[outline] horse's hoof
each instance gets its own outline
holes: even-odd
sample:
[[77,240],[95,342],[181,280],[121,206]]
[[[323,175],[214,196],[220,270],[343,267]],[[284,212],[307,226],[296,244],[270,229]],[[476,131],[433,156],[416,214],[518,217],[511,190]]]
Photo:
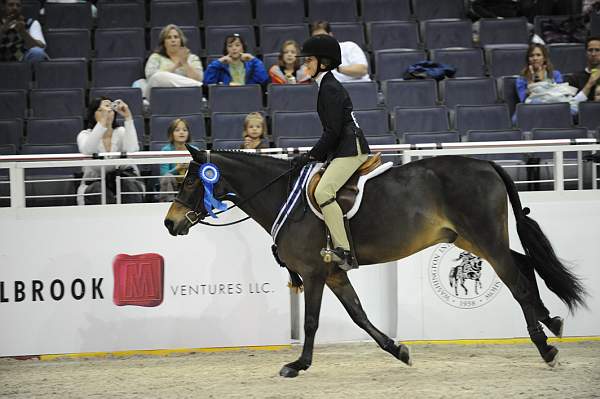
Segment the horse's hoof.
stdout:
[[560,363],[558,363],[559,356],[559,352],[557,348],[553,346],[550,346],[550,349],[542,356],[547,365],[552,368],[553,368]]
[[562,338],[564,326],[564,319],[558,316],[554,316],[556,317],[551,318],[546,322],[548,323],[544,323],[549,330],[558,338]]
[[297,377],[299,373],[299,371],[290,367],[286,366],[283,366],[279,373],[281,377],[292,378]]
[[397,358],[409,366],[412,366],[412,360],[410,354],[410,350],[408,346],[403,344],[399,344],[397,348],[398,348],[398,353]]

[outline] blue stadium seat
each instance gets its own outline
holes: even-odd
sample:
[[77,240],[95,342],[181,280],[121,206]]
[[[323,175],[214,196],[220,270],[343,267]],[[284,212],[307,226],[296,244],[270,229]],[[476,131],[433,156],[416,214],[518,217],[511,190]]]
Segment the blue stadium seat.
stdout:
[[369,110],[355,110],[354,115],[365,136],[373,136],[389,134],[389,125],[388,114],[385,109],[373,109]]
[[250,112],[262,110],[262,90],[260,85],[228,86],[217,85],[209,85],[209,92],[208,106],[211,113],[218,112]]
[[331,31],[335,37],[339,42],[351,41],[357,44],[362,48],[365,49],[366,47],[365,35],[362,23],[358,22],[338,22],[330,24]]
[[492,105],[460,105],[456,106],[455,115],[455,126],[457,131],[464,136],[470,130],[487,130],[510,129],[512,124],[507,104],[494,104]]
[[355,0],[308,0],[308,19],[311,21],[323,20],[331,22],[352,22],[357,20],[357,8]]
[[391,49],[415,49],[419,48],[418,24],[414,21],[380,21],[367,23],[367,35],[372,51]]
[[319,140],[320,136],[313,137],[281,137],[277,138],[276,143],[276,148],[286,148],[293,147],[291,148],[306,147],[312,147]]
[[252,23],[252,5],[250,4],[250,0],[203,0],[203,20],[205,26],[217,25],[248,25]]
[[590,36],[594,36],[596,37],[600,36],[600,14],[594,13],[593,12],[590,16]]
[[0,79],[0,90],[11,90],[15,89],[20,90],[28,90],[32,76],[31,68],[28,62],[0,62],[0,76],[11,76],[11,79]]
[[482,77],[480,78],[461,78],[445,79],[440,82],[440,95],[445,105],[452,109],[457,105],[476,105],[495,104],[498,98],[495,80],[491,78]]
[[3,134],[0,134],[0,145],[14,145],[17,150],[19,148],[23,139],[23,120],[19,118],[11,118],[13,119],[0,120],[0,130]]
[[127,57],[140,58],[145,58],[146,54],[144,28],[117,28],[115,29],[96,29],[95,34],[95,43],[96,57],[105,59],[112,58],[123,58]]
[[586,68],[586,49],[584,44],[572,43],[557,43],[548,45],[549,56],[552,61],[554,68],[564,74],[567,73],[574,73],[579,72]]
[[27,117],[27,108],[26,90],[2,90],[0,93],[0,119],[24,118]]
[[[139,145],[142,150],[145,143],[145,124],[143,116],[137,115],[138,116],[133,115],[133,120],[137,135]],[[117,126],[124,126],[124,120],[119,114],[117,117]]]
[[304,41],[309,38],[309,29],[307,24],[303,23],[298,24],[276,25],[262,25],[259,27],[261,43],[261,51],[263,54],[274,53],[279,53],[280,50],[283,43],[288,40],[295,40],[301,46]]
[[84,102],[85,98],[83,89],[35,89],[30,91],[30,101],[33,117],[49,118],[76,117],[80,117],[84,116],[86,109]]
[[97,5],[97,28],[145,28],[145,9],[144,2],[138,1],[131,1],[120,3],[110,3],[100,1]]
[[[16,155],[16,149],[17,147],[13,144],[0,144],[0,155]],[[7,176],[6,171],[6,169],[0,169],[0,176]],[[0,121],[0,125],[2,122],[4,121]]]
[[[230,150],[241,149],[241,148],[245,140],[239,139],[213,139],[212,144],[212,150]],[[268,148],[269,144],[268,140],[264,139],[263,138],[262,142],[265,147]]]
[[[149,145],[149,151],[161,151],[163,147],[169,143],[169,141],[151,141]],[[206,149],[207,147],[206,140],[204,139],[194,139],[190,144],[194,146],[199,149]],[[159,175],[158,168],[156,170],[156,174],[153,173],[153,175]]]
[[513,76],[506,76],[498,79],[497,80],[498,89],[500,93],[500,98],[508,105],[509,109],[510,115],[514,115],[516,108],[516,104],[520,101],[516,89],[516,84],[515,84],[517,77]]
[[51,59],[62,58],[90,58],[91,48],[91,44],[90,31],[87,29],[53,29],[47,31],[44,36],[47,44],[46,51],[48,55]]
[[456,18],[460,19],[465,17],[464,0],[446,0],[442,1],[438,0],[412,0],[412,6],[413,12],[417,20],[439,19],[450,18]]
[[410,0],[361,0],[362,10],[362,16],[365,22],[380,21],[390,21],[394,20],[398,21],[405,20],[409,20],[411,17]]
[[517,103],[516,108],[517,126],[525,132],[529,132],[536,128],[572,128],[572,118],[570,112],[569,103],[532,104]]
[[142,59],[138,58],[115,58],[111,59],[94,59],[92,62],[92,87],[130,87],[134,81],[143,77],[144,75],[142,63]]
[[295,85],[279,84],[269,84],[267,93],[268,107],[269,112],[280,111],[305,111],[316,110],[316,106],[318,94],[318,86],[315,84],[299,84]]
[[37,88],[87,88],[88,80],[87,62],[83,59],[63,59],[59,60],[44,61],[35,64],[36,84]]
[[279,53],[275,52],[272,53],[262,54],[262,60],[266,70],[268,71],[273,65],[278,64],[278,59]]
[[380,50],[374,52],[375,65],[374,66],[376,79],[382,81],[392,79],[398,79],[402,78],[406,70],[409,66],[418,62],[424,61],[428,58],[423,50],[388,49],[390,50]]
[[[584,128],[575,128],[572,127],[568,128],[533,128],[531,131],[531,140],[545,140],[568,139],[580,139],[588,137],[588,131]],[[553,157],[553,153],[536,153],[535,156],[545,160]],[[577,152],[568,152],[564,152],[564,159],[577,159]]]
[[449,121],[447,108],[443,106],[433,106],[431,107],[396,107],[393,112],[394,132],[400,139],[407,133],[420,132],[418,133],[429,132],[434,132],[445,131],[449,129]]
[[256,19],[259,24],[297,24],[303,22],[305,13],[303,0],[256,0]]
[[322,126],[318,115],[316,111],[301,111],[299,112],[275,112],[272,116],[272,135],[274,140],[276,140],[280,137],[309,137],[320,136],[322,132]]
[[208,26],[205,30],[205,35],[206,51],[207,55],[223,55],[223,46],[225,37],[229,35],[237,33],[244,39],[247,47],[244,51],[254,54],[256,53],[256,41],[253,26],[247,25],[229,25],[225,26]]
[[396,107],[406,107],[433,106],[437,104],[438,95],[437,92],[437,84],[435,80],[431,79],[425,79],[423,80],[390,80],[382,82],[382,89],[387,109],[391,111]]
[[350,95],[353,105],[354,110],[368,109],[377,108],[379,105],[377,83],[372,81],[370,82],[346,82],[342,83],[343,86]]
[[483,18],[479,20],[480,26],[479,42],[482,47],[491,45],[508,44],[527,44],[529,40],[529,36],[527,24],[527,20],[524,18],[505,18],[501,19],[493,18]]
[[203,139],[206,137],[206,131],[204,115],[199,113],[194,114],[184,114],[162,115],[159,116],[153,115],[150,120],[150,141],[158,141],[169,140],[167,135],[169,126],[174,119],[180,118],[185,119],[188,124],[190,133],[192,137],[192,141]]
[[44,25],[45,29],[57,29],[72,28],[91,29],[92,25],[92,16],[91,3],[87,2],[81,3],[53,3],[47,2],[45,5],[45,18]]
[[438,132],[416,133],[406,133],[404,136],[404,143],[409,144],[441,143],[445,143],[460,142],[460,138],[458,132],[448,131]]
[[75,154],[79,153],[78,146],[74,143],[69,144],[23,144],[20,154],[24,155],[43,154]]
[[126,102],[133,116],[140,116],[143,114],[142,93],[140,89],[131,87],[107,87],[105,88],[94,88],[90,89],[89,97],[91,99],[104,96],[114,100],[120,99]]
[[579,121],[578,126],[587,128],[589,132],[590,131],[597,130],[600,126],[600,102],[595,102],[587,101],[579,104]]
[[498,77],[515,75],[519,75],[525,64],[527,56],[527,45],[519,45],[521,46],[494,48],[486,49],[486,56],[489,68],[490,75],[493,77]]
[[[44,198],[26,198],[26,207],[38,207],[61,206],[71,206],[76,205],[76,199],[77,185],[72,181],[56,181],[34,182],[27,182],[29,180],[35,180],[35,175],[30,175],[25,184],[26,196],[40,196],[38,197],[49,196]],[[46,174],[41,178],[45,180],[73,179],[73,173],[67,174]],[[63,197],[55,197],[58,195],[66,195]]]
[[[523,139],[523,135],[521,131],[517,129],[512,129],[489,130],[469,130],[466,134],[466,141],[471,142],[509,141],[519,141]],[[525,155],[521,153],[506,153],[504,154],[492,154],[478,155],[477,158],[491,160],[514,160],[523,161]]]
[[199,26],[199,18],[198,1],[163,1],[161,2],[155,1],[150,2],[150,22],[151,26],[164,26],[175,22],[181,26]]
[[212,114],[210,119],[211,127],[211,134],[213,139],[241,140],[244,127],[244,123],[247,113],[239,113],[217,112]]
[[455,77],[477,77],[484,76],[485,72],[484,61],[482,50],[478,48],[466,48],[462,49],[454,48],[450,48],[446,49],[439,49],[431,50],[431,60],[440,63],[448,64],[454,66],[456,69]]
[[572,17],[569,15],[535,15],[533,23],[534,23],[534,33],[541,37],[542,39],[544,38],[543,25],[545,25],[545,22],[549,22],[552,21],[559,24]]
[[76,138],[83,128],[83,121],[81,117],[71,117],[67,118],[32,118],[27,121],[27,131],[26,140],[27,144],[69,144],[76,143]]
[[472,39],[472,21],[466,20],[440,19],[442,20],[427,20],[421,22],[421,30],[424,44],[427,49],[436,49],[454,47],[469,48],[473,46]]
[[151,89],[150,95],[151,103],[151,113],[154,115],[172,115],[180,113],[183,114],[193,114],[202,112],[202,92],[201,88],[195,87],[156,87]]
[[[187,40],[186,47],[190,49],[191,53],[195,54],[200,56],[202,52],[202,48],[200,36],[199,28],[195,26],[180,26],[180,28],[183,32]],[[151,27],[150,44],[150,52],[155,52],[159,45],[158,41],[161,31],[164,27]]]

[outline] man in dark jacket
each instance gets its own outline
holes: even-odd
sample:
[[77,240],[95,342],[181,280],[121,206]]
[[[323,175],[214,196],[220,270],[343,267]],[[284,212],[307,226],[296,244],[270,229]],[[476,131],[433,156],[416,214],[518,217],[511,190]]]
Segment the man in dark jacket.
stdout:
[[341,53],[338,41],[328,35],[316,35],[306,41],[303,46],[301,56],[305,57],[306,72],[316,81],[319,86],[317,109],[323,128],[322,136],[309,152],[298,163],[304,163],[312,159],[322,161],[331,160],[315,191],[315,197],[323,214],[325,222],[331,234],[334,247],[334,259],[345,271],[359,266],[352,255],[344,224],[342,211],[336,200],[336,193],[368,157],[369,146],[354,116],[352,102],[347,92],[330,71],[341,64]]
[[576,87],[586,95],[588,99],[592,99],[594,95],[593,89],[600,78],[600,37],[590,37],[586,40],[587,62],[587,67],[582,71],[580,71],[570,76],[568,80],[569,85]]

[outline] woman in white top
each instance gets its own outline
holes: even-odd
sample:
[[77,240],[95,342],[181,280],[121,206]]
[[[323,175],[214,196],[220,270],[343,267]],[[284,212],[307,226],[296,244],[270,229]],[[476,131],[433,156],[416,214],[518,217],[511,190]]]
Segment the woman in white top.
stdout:
[[[83,154],[90,155],[103,152],[134,152],[139,151],[139,145],[136,130],[131,113],[127,104],[121,100],[113,101],[106,97],[99,97],[91,100],[88,110],[88,129],[81,131],[77,137],[78,150]],[[101,204],[101,195],[82,195],[101,192],[101,166],[84,166],[83,171],[83,180],[78,189],[78,204]],[[139,171],[133,166],[128,165],[117,168],[113,166],[105,166],[107,189],[107,203],[115,203],[115,185],[116,175],[125,176],[139,176]],[[144,192],[143,186],[139,181],[132,179],[121,179],[122,192]],[[122,196],[122,202],[142,202],[142,194],[128,194]],[[124,126],[117,126],[115,111],[125,119]]]
[[201,62],[198,56],[190,53],[190,50],[186,46],[187,40],[182,30],[177,26],[173,24],[169,24],[162,29],[159,38],[159,44],[156,50],[148,59],[145,67],[146,85],[142,85],[143,95],[145,98],[149,98],[151,88],[156,87],[201,87],[203,78],[203,70]]

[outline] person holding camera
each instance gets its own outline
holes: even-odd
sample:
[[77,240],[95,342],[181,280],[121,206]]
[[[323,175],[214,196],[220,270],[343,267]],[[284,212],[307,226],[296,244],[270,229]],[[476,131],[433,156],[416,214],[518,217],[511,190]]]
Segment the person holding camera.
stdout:
[[[88,129],[81,131],[76,138],[79,150],[82,154],[91,155],[104,152],[134,152],[139,151],[139,145],[136,130],[131,112],[127,104],[121,100],[114,101],[106,97],[97,97],[90,101],[87,118],[88,124]],[[135,194],[123,194],[122,203],[142,202],[144,189],[143,184],[133,177],[139,176],[139,171],[136,166],[127,165],[117,166],[105,166],[106,178],[106,189],[107,203],[115,203],[116,189],[116,176],[122,176],[121,185],[123,193],[130,192]],[[101,166],[84,166],[83,171],[83,179],[78,189],[78,205],[101,203],[101,170]],[[124,126],[117,126],[116,113],[124,119]]]
[[4,0],[4,16],[0,21],[0,62],[5,61],[22,61],[34,63],[48,59],[48,56],[44,50],[46,46],[40,23],[32,18],[25,18],[22,14],[22,9],[21,0]]

